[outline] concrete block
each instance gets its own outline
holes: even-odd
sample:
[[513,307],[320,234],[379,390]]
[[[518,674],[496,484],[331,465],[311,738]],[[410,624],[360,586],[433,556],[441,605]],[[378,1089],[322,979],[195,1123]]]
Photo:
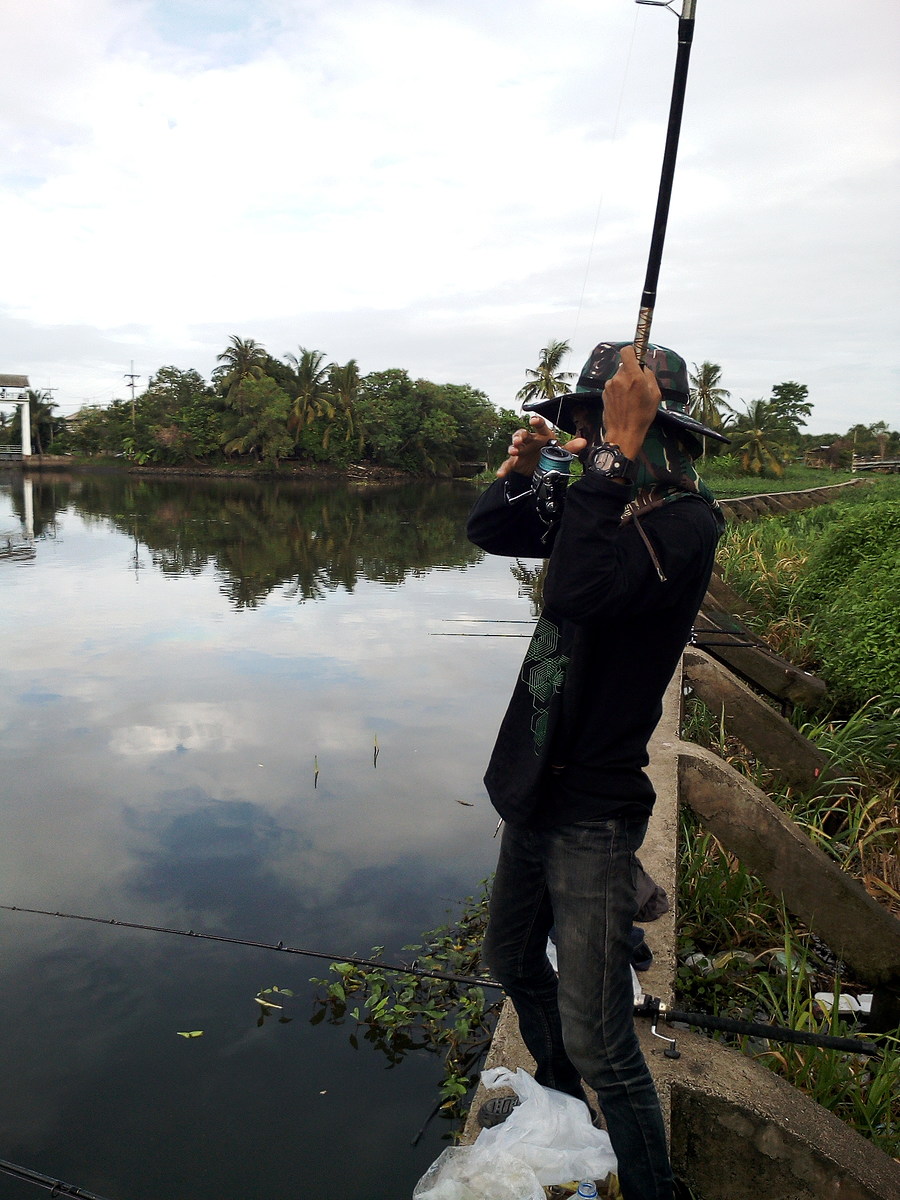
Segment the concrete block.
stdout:
[[821,782],[833,776],[827,756],[769,704],[731,672],[699,648],[689,647],[685,652],[683,660],[685,680],[717,719],[724,718],[726,728],[764,764],[779,774],[786,783],[812,790]]
[[860,980],[893,988],[900,979],[900,922],[866,892],[862,884],[845,872],[804,834],[765,794],[713,754],[684,742],[679,757],[680,794],[710,831],[775,893],[782,895],[788,909],[826,942],[833,952],[847,963]]

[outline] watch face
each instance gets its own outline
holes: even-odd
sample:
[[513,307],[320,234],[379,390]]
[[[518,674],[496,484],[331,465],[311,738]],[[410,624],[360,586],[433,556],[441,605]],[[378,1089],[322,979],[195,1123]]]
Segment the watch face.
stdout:
[[611,450],[600,450],[596,455],[594,461],[594,468],[599,471],[607,471],[611,469],[616,461],[616,456]]

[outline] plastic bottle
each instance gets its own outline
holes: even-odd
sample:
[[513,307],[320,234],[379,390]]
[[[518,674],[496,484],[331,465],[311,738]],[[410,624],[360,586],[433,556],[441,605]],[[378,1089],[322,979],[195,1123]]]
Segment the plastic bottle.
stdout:
[[598,1194],[595,1183],[590,1180],[580,1182],[575,1196],[572,1200],[597,1200]]

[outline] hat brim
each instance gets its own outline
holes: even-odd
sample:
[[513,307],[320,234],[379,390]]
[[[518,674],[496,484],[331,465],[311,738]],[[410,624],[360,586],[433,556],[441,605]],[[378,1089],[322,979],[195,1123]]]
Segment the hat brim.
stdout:
[[[524,411],[537,413],[556,427],[575,436],[576,426],[571,409],[574,404],[594,404],[603,406],[603,391],[585,391],[564,394],[551,399],[525,402],[522,406]],[[731,440],[720,432],[707,427],[690,415],[659,407],[656,418],[664,427],[668,426],[676,431],[682,431],[697,438],[706,437],[728,444]]]

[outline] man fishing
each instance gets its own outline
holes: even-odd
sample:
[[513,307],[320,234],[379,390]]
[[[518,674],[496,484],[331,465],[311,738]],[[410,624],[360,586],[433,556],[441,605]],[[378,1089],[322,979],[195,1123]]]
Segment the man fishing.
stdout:
[[[683,359],[668,349],[649,346],[643,369],[630,344],[605,342],[594,348],[573,394],[527,404],[531,427],[515,432],[507,459],[470,514],[469,539],[491,553],[549,558],[543,593],[544,604],[484,778],[492,802],[505,823],[484,948],[484,958],[514,1004],[524,1042],[535,1060],[537,1081],[585,1100],[582,1079],[596,1091],[617,1160],[624,1200],[671,1200],[673,1186],[659,1101],[634,1030],[630,936],[637,907],[635,855],[643,840],[656,794],[645,772],[648,742],[661,714],[663,695],[682,653],[708,583],[723,522],[715,501],[693,470],[704,436],[718,436],[687,416],[688,378]],[[545,488],[532,486],[541,453],[553,439],[545,417],[576,437],[564,447],[581,459],[584,474],[548,505]],[[559,979],[546,955],[548,932],[555,925]]]

